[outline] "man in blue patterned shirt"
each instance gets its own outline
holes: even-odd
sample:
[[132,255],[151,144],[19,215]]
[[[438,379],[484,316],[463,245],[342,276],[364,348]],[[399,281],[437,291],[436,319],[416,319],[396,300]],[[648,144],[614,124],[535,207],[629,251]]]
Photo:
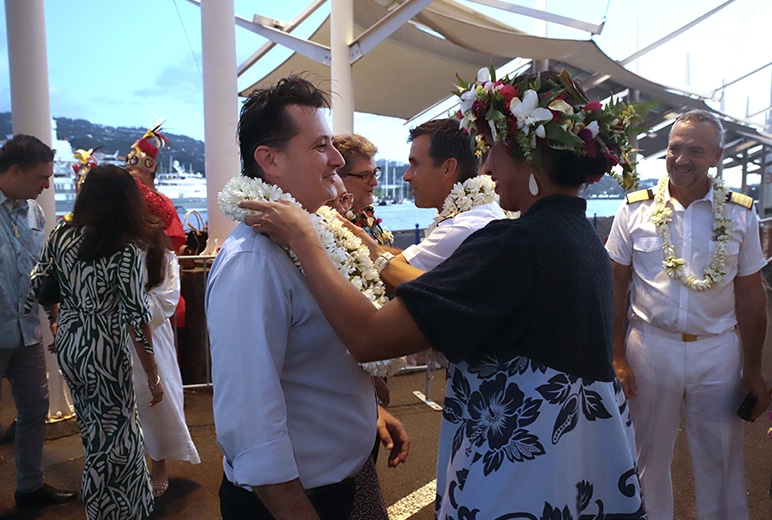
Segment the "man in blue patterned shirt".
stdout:
[[0,378],[5,376],[10,382],[17,412],[17,421],[15,437],[15,454],[17,470],[17,487],[15,498],[17,506],[45,506],[75,499],[75,493],[62,491],[43,483],[41,459],[45,434],[44,427],[49,405],[47,379],[39,313],[37,304],[30,313],[24,314],[24,306],[30,287],[30,274],[42,251],[45,237],[44,229],[45,219],[41,207],[34,199],[48,187],[53,171],[54,151],[35,137],[19,134],[6,142],[0,151]]

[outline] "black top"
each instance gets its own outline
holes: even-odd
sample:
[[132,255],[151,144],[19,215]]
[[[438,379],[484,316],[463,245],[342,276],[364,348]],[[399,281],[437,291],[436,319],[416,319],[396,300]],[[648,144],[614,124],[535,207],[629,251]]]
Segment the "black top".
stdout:
[[613,381],[613,283],[610,260],[599,238],[585,216],[586,201],[560,194],[539,199],[519,220],[497,220],[471,235],[446,261],[414,281],[400,285],[396,292],[431,345],[453,362],[467,361],[473,363],[481,356],[491,353],[525,356],[555,369],[580,377],[606,381]]

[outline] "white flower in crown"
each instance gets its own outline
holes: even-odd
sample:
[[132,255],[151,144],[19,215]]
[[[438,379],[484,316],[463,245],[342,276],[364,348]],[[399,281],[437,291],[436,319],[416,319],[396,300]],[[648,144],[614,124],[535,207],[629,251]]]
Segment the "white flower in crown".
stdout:
[[510,110],[517,120],[518,124],[518,129],[522,129],[527,136],[535,126],[536,134],[539,138],[544,138],[546,134],[543,124],[553,119],[552,112],[548,109],[539,107],[538,95],[536,91],[532,90],[528,90],[524,93],[522,101],[518,98],[513,98],[510,102]]
[[461,110],[465,113],[471,109],[476,99],[477,95],[475,90],[471,90],[464,92],[461,96]]

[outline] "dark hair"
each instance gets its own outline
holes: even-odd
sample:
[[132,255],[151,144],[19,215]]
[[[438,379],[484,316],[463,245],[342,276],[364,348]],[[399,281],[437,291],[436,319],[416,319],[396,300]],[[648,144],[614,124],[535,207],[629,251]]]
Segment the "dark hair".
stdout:
[[587,156],[580,156],[568,150],[557,150],[544,146],[541,150],[541,173],[549,176],[554,183],[561,186],[579,187],[589,182],[593,182],[602,177],[608,168],[605,156],[597,154],[595,158]]
[[345,176],[351,173],[352,166],[356,159],[362,159],[368,160],[374,157],[377,152],[377,147],[370,141],[366,138],[358,134],[346,134],[342,135],[337,135],[333,137],[332,144],[342,156],[346,164],[337,170],[340,176]]
[[160,225],[160,220],[153,218],[147,210],[145,202],[132,176],[123,168],[110,164],[101,164],[91,169],[76,200],[69,225],[85,227],[85,233],[78,252],[78,260],[90,261],[109,256],[119,251],[131,243],[143,248],[149,245],[149,234]]
[[459,120],[453,118],[430,120],[410,130],[409,142],[413,141],[421,135],[430,135],[430,143],[429,154],[433,161],[433,165],[436,167],[449,158],[454,158],[457,162],[457,182],[463,182],[478,174],[478,159],[474,152],[471,139],[468,133],[459,127]]
[[327,95],[307,80],[297,75],[292,75],[281,80],[274,86],[253,91],[242,105],[238,127],[238,133],[242,163],[242,175],[254,178],[262,178],[264,172],[254,158],[254,152],[258,146],[265,145],[281,148],[299,132],[292,118],[286,112],[286,105],[297,105],[318,108],[329,108],[330,104]]
[[54,151],[47,145],[34,136],[22,134],[15,135],[0,148],[0,174],[7,172],[13,164],[17,165],[23,169],[36,166],[41,163],[49,163],[54,161]]
[[[571,150],[560,150],[552,148],[542,141],[534,151],[534,158],[533,167],[541,173],[550,177],[553,182],[560,186],[579,187],[589,182],[594,182],[604,175],[608,168],[607,160],[604,154],[599,151],[593,157],[579,155]],[[549,92],[556,84],[560,84],[559,74],[551,70],[529,75],[528,79],[532,83],[539,79],[540,87],[537,92],[539,95]],[[580,96],[575,99],[568,99],[567,103],[574,105],[587,98],[586,94],[580,85],[574,82],[572,86]],[[507,147],[511,150],[519,150],[519,144],[515,142],[507,142]],[[514,80],[514,84],[520,84],[526,75],[521,75]]]
[[172,245],[170,239],[160,227],[151,232],[148,237],[148,242],[146,256],[146,267],[148,276],[146,288],[148,290],[160,284],[164,277],[166,252],[172,250]]

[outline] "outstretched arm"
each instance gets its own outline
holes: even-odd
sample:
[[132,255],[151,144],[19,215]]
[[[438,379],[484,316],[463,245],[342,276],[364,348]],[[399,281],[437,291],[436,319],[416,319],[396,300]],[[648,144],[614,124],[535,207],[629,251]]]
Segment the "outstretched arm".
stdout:
[[249,201],[240,203],[241,207],[263,212],[255,217],[254,229],[281,245],[290,247],[298,258],[304,270],[309,287],[325,316],[342,341],[357,360],[361,362],[392,358],[424,350],[430,346],[405,307],[398,298],[393,300],[377,311],[366,297],[344,277],[338,271],[324,249],[306,212],[290,203],[282,201],[274,202]]

